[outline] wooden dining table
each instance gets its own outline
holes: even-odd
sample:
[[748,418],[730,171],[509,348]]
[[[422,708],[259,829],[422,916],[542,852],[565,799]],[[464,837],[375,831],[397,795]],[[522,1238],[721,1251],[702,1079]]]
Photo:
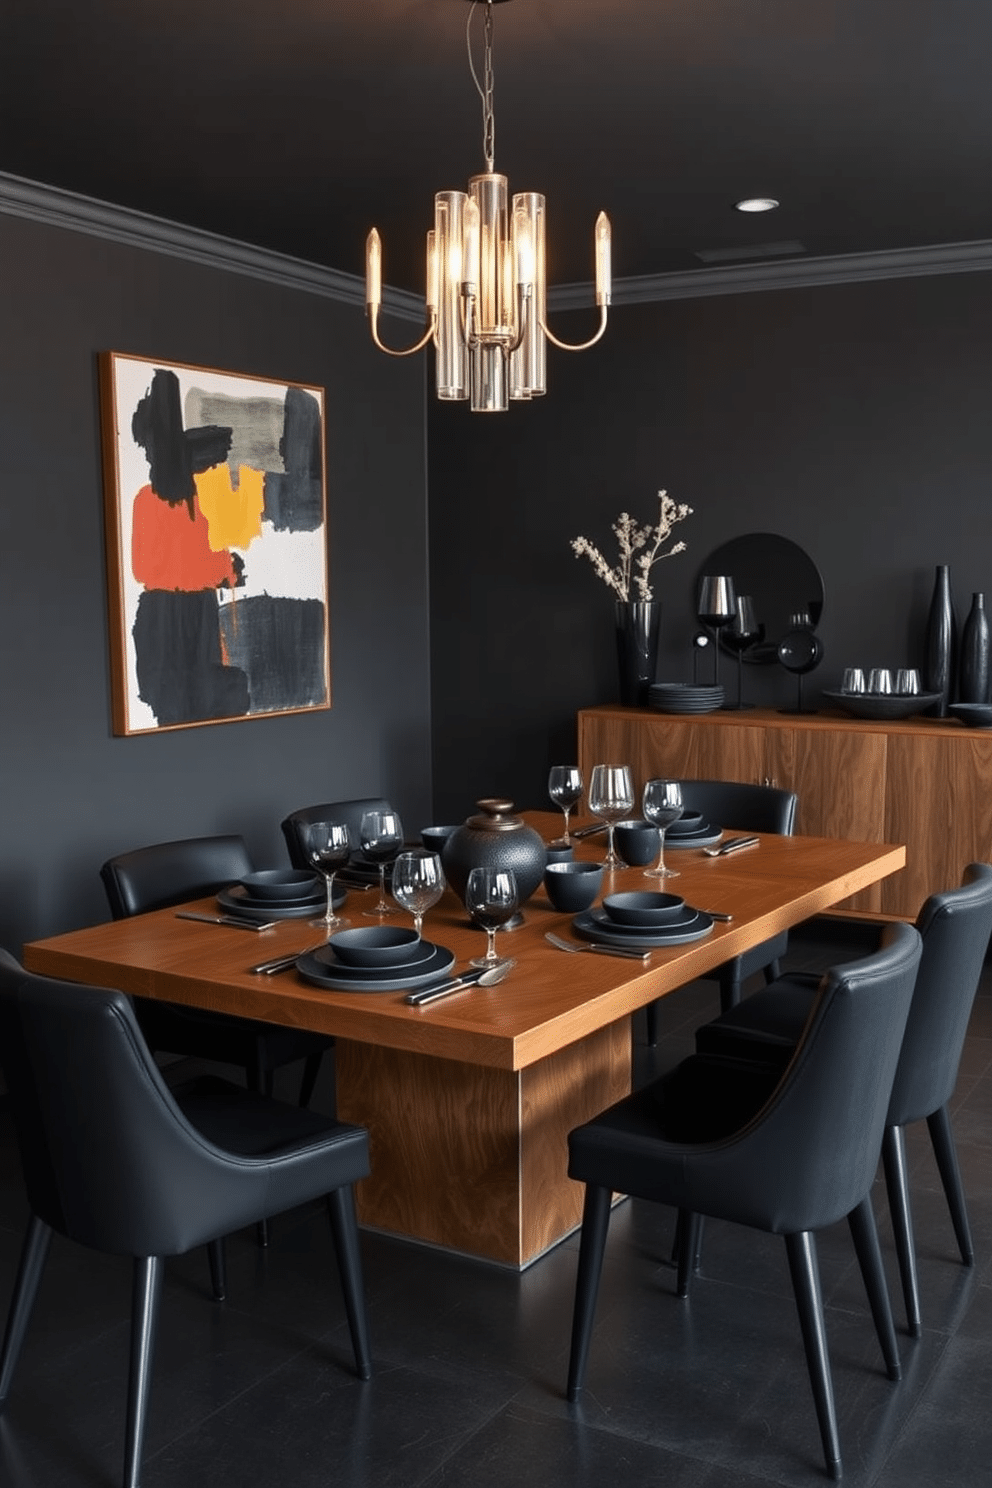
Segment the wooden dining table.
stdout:
[[[500,950],[517,961],[506,981],[489,988],[474,988],[419,1008],[406,1004],[403,990],[359,994],[309,985],[295,972],[263,977],[248,970],[257,961],[313,946],[317,935],[305,920],[287,919],[260,933],[182,919],[170,908],[29,943],[23,951],[27,969],[58,978],[335,1035],[338,1114],[370,1130],[373,1173],[358,1188],[359,1218],[364,1225],[517,1268],[526,1266],[575,1228],[581,1220],[582,1188],[566,1175],[568,1131],[629,1092],[631,1080],[631,1014],[781,931],[823,911],[905,866],[902,846],[818,838],[762,836],[756,848],[715,859],[687,849],[668,853],[681,875],[664,886],[698,908],[732,915],[701,940],[652,952],[646,963],[597,954],[566,954],[545,941],[549,929],[578,944],[569,916],[554,911],[541,887],[525,904],[520,928],[499,933]],[[425,937],[455,953],[457,969],[484,949],[484,938],[450,890],[425,920]],[[605,875],[603,893],[651,886],[641,869],[622,869]],[[376,923],[362,914],[372,896],[350,891],[344,912],[355,925]],[[525,813],[548,840],[560,830],[560,815]],[[577,845],[576,856],[603,859],[601,837]],[[220,912],[209,897],[183,907],[206,913]]]

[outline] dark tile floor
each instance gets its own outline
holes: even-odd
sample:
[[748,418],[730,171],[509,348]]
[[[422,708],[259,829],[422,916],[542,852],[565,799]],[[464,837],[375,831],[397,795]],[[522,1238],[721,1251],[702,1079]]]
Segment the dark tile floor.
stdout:
[[[202,1252],[169,1263],[157,1354],[144,1488],[441,1488],[503,1488],[596,1488],[621,1480],[626,1488],[752,1488],[826,1480],[782,1241],[711,1221],[701,1271],[688,1303],[674,1297],[669,1259],[673,1218],[668,1210],[628,1201],[613,1216],[584,1403],[572,1408],[562,1399],[578,1243],[574,1236],[521,1276],[373,1234],[362,1235],[376,1377],[367,1385],[355,1380],[324,1213],[316,1207],[274,1220],[267,1253],[246,1232],[229,1242],[229,1301],[213,1304]],[[900,1333],[905,1378],[895,1386],[884,1376],[845,1225],[820,1235],[820,1257],[847,1485],[851,1488],[955,1488],[992,1481],[992,971],[975,1007],[953,1113],[978,1256],[974,1268],[961,1267],[924,1129],[910,1132],[909,1148],[924,1314],[924,1335],[916,1342]],[[0,1422],[0,1483],[6,1488],[109,1488],[120,1480],[128,1341],[129,1263],[56,1240],[11,1398]],[[640,1080],[691,1052],[693,1028],[715,1011],[715,988],[699,983],[666,1000],[659,1049],[636,1048]],[[0,1310],[12,1286],[26,1206],[8,1116],[0,1112]],[[793,936],[792,964],[822,964],[845,954],[812,938]],[[898,1283],[882,1188],[876,1186],[876,1209],[899,1322]]]

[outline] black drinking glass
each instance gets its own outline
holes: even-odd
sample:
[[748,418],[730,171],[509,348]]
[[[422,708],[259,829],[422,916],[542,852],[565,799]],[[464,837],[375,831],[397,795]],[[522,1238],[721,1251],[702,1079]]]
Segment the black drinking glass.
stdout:
[[720,629],[731,622],[736,612],[736,600],[734,582],[731,577],[706,575],[700,581],[697,609],[697,620],[713,632],[714,650],[714,671],[713,684],[717,685],[719,681],[719,655],[718,634]]

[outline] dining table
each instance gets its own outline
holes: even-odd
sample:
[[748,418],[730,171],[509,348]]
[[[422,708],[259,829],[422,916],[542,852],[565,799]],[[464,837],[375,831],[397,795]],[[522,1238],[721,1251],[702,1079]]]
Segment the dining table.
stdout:
[[[584,1190],[567,1176],[567,1133],[630,1092],[633,1014],[772,936],[824,911],[905,866],[905,848],[897,844],[757,834],[755,847],[717,858],[696,850],[667,853],[680,875],[663,883],[691,906],[729,916],[698,940],[653,950],[645,962],[601,954],[568,954],[547,942],[549,930],[581,947],[571,916],[554,910],[541,886],[523,905],[520,925],[498,933],[499,948],[517,963],[500,985],[471,988],[419,1007],[407,1004],[403,985],[382,993],[332,990],[306,982],[295,968],[270,977],[249,969],[262,960],[312,948],[320,936],[306,920],[287,918],[260,932],[180,917],[177,909],[164,909],[39,940],[24,946],[24,966],[38,974],[334,1035],[337,1115],[369,1129],[372,1172],[356,1191],[360,1222],[365,1226],[514,1268],[526,1267],[579,1225]],[[424,937],[454,953],[457,970],[485,948],[485,939],[450,888],[424,920]],[[606,872],[602,894],[653,887],[639,867]],[[549,841],[561,831],[560,813],[525,812],[525,820]],[[342,911],[354,925],[377,923],[364,913],[372,898],[355,889]],[[591,835],[575,845],[575,857],[602,861],[604,841]],[[180,907],[188,913],[218,914],[217,900],[207,896]],[[400,909],[386,923],[410,924]]]

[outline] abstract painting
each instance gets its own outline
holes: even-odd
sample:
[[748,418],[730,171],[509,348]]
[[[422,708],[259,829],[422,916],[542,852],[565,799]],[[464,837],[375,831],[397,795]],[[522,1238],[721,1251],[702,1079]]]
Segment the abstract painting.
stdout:
[[105,478],[114,733],[125,735],[330,707],[323,392],[316,388],[106,352],[100,358]]

